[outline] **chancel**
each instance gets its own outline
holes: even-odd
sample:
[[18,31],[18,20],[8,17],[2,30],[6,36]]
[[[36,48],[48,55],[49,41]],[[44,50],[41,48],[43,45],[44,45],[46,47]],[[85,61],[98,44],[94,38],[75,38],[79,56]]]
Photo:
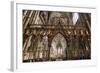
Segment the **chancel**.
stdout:
[[24,10],[22,11],[22,15],[23,33],[23,48],[22,52],[23,60],[24,63],[31,62],[37,62],[52,61],[56,61],[79,60],[84,60],[91,59],[91,13],[86,13],[72,12],[48,11],[30,10]]

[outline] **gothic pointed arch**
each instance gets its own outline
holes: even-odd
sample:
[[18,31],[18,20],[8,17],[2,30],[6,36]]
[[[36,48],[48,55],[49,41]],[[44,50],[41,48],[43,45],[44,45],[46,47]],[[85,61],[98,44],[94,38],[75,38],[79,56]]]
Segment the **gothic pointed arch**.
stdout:
[[57,33],[59,34],[56,34],[52,40],[51,44],[50,53],[50,57],[52,58],[61,59],[65,57],[66,57],[66,52],[65,51],[67,46],[66,43],[67,45],[66,40],[64,37],[61,33]]

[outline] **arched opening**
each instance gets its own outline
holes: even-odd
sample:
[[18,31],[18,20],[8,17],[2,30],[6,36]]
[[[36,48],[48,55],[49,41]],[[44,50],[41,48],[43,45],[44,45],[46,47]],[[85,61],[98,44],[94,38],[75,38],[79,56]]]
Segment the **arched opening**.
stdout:
[[66,58],[66,49],[67,45],[66,40],[64,37],[61,33],[57,33],[59,34],[55,35],[53,39],[52,39],[50,51],[50,58],[56,60],[64,60],[62,59]]

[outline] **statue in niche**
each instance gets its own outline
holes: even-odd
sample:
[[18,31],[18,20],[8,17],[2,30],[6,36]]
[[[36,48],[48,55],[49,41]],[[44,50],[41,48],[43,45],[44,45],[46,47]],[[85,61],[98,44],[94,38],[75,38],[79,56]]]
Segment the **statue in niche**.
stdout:
[[46,50],[48,49],[48,36],[46,35],[45,34],[42,40],[45,51]]

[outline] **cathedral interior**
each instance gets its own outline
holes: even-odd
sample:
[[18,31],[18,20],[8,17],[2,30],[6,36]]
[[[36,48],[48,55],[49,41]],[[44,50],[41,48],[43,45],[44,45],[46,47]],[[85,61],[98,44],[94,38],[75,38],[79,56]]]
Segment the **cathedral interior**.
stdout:
[[23,61],[24,63],[29,62],[36,62],[53,61],[59,61],[76,60],[82,60],[91,59],[91,13],[87,13],[71,12],[53,11],[48,11],[30,10],[22,10],[22,16],[23,34],[22,32],[23,40],[23,47],[22,52]]

